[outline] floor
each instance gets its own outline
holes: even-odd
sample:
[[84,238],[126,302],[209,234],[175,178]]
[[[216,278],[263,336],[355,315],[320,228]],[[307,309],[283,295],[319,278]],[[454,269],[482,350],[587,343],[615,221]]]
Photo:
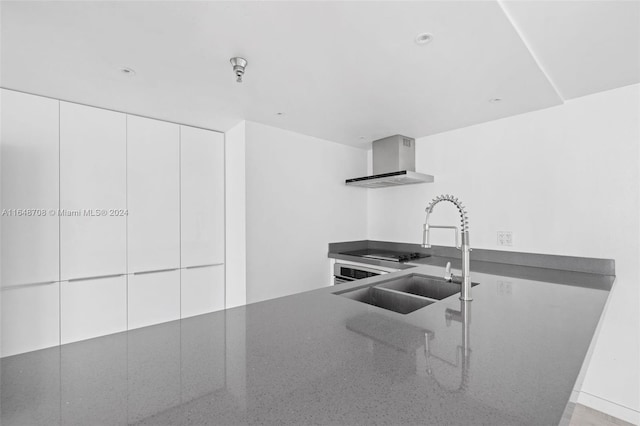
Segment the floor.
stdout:
[[574,407],[569,426],[633,426],[632,424],[593,409],[577,403]]

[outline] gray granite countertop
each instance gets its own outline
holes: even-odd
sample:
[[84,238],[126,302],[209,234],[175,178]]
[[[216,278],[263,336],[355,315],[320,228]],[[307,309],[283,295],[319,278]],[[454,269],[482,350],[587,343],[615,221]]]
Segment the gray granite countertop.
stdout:
[[[495,262],[475,261],[470,262],[472,272],[476,272],[505,277],[529,279],[539,281],[599,289],[610,290],[616,276],[538,267],[526,266]],[[402,263],[364,258],[335,253],[329,253],[330,257],[335,259],[396,269],[405,270],[421,266],[438,267],[431,269],[432,275],[443,276],[446,264],[450,262],[454,270],[460,273],[461,260],[456,258],[441,256],[432,256],[425,258],[413,260]]]
[[[472,266],[474,300],[465,305],[455,295],[404,316],[333,294],[410,273],[438,275],[446,258],[433,257],[399,272],[258,303],[206,315],[1,359],[2,425],[69,424],[227,425],[238,424],[308,425],[315,424],[353,425],[357,424],[474,425],[558,425],[563,414],[606,301],[613,278],[577,272],[553,271],[536,268],[526,271],[512,265]],[[465,310],[466,323],[450,313]]]

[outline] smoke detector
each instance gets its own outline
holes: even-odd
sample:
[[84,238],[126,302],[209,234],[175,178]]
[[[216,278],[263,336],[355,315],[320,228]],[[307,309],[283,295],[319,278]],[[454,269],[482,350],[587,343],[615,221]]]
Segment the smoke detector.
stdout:
[[421,33],[416,36],[414,40],[416,44],[420,45],[424,45],[429,43],[433,40],[433,35],[430,33]]
[[132,77],[136,75],[136,73],[134,69],[127,67],[122,67],[119,69],[121,73],[127,76]]
[[233,67],[233,71],[237,77],[236,82],[241,83],[242,82],[242,78],[245,71],[245,67],[247,66],[247,60],[241,57],[235,57],[230,59],[230,63],[231,63]]

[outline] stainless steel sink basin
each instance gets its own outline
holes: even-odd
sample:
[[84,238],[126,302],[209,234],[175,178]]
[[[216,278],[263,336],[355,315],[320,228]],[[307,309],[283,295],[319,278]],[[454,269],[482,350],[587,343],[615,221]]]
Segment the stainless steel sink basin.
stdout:
[[[443,299],[461,292],[461,284],[448,282],[444,280],[429,276],[416,274],[412,274],[380,284],[376,287],[390,289],[401,292],[421,296],[435,301]],[[472,283],[473,287],[478,283]]]
[[373,286],[335,294],[371,305],[403,314],[407,314],[435,302],[434,301],[421,297]]
[[[379,284],[361,288],[333,293],[347,298],[392,311],[402,314],[407,314],[443,299],[452,296],[461,292],[461,284],[452,283],[440,278],[418,274],[410,274],[394,279],[384,281]],[[479,283],[472,283],[473,287]]]

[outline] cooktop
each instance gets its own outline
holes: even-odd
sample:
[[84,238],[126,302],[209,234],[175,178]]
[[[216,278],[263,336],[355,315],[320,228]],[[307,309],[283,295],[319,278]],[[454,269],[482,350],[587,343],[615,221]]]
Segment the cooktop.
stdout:
[[362,249],[353,251],[343,252],[340,254],[388,261],[399,262],[405,262],[411,260],[428,257],[431,255],[425,253],[397,251],[373,249]]

